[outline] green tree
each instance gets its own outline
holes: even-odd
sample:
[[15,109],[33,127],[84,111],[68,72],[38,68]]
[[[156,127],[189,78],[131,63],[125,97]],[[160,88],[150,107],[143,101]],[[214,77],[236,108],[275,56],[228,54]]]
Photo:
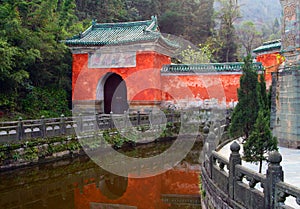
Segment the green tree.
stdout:
[[[179,36],[183,36],[184,32],[184,28],[183,15],[180,13],[175,10],[177,9],[169,8],[171,9],[167,9],[164,14],[160,17],[159,18],[159,25],[162,32],[165,33],[174,35]],[[175,6],[179,8],[179,6],[175,5],[174,6],[175,8]],[[169,23],[172,22],[172,24]]]
[[213,55],[213,49],[211,49],[209,45],[199,44],[199,48],[188,46],[187,49],[183,50],[180,55],[180,61],[184,64],[189,64],[206,63],[210,63],[212,59]]
[[16,101],[17,101],[20,90],[22,88],[26,85],[26,82],[29,77],[27,67],[39,57],[38,51],[30,48],[24,49],[23,47],[25,42],[30,38],[28,30],[22,27],[22,23],[20,13],[16,8],[20,2],[7,1],[3,1],[0,7],[0,47],[0,66],[0,108],[9,110],[17,107]]
[[62,114],[69,115],[71,114],[69,109],[68,106],[68,99],[66,90],[52,86],[48,87],[46,87],[40,88],[41,87],[36,87],[26,95],[26,97],[22,100],[22,104],[24,111],[28,114],[26,115],[30,115],[35,118],[39,118],[42,115],[46,117],[58,117]]
[[264,75],[264,73],[263,73],[259,75],[259,82],[257,87],[257,91],[258,99],[259,108],[265,110],[265,111],[269,116],[270,107],[269,96],[266,89],[266,83]]
[[263,40],[270,41],[278,39],[282,38],[281,37],[280,23],[276,17],[273,23],[269,22],[268,22],[261,27],[263,28],[261,28]]
[[213,14],[213,0],[187,0],[183,1],[179,0],[167,0],[163,1],[155,0],[140,0],[130,1],[126,0],[128,9],[127,8],[128,13],[134,13],[138,20],[142,20],[149,19],[153,15],[158,15],[158,21],[161,32],[178,36],[180,36],[196,45],[200,43],[204,43],[211,33],[211,30],[213,26],[213,22],[212,18]]
[[[127,21],[129,18],[126,6],[126,2],[130,5],[129,1],[121,0],[76,0],[76,14],[78,18],[82,21],[86,19],[92,20],[93,19],[97,19],[98,21],[105,22],[114,22]],[[130,2],[133,3],[133,1]]]
[[238,39],[242,46],[242,55],[246,55],[251,54],[253,49],[258,46],[261,45],[262,41],[261,39],[262,35],[256,28],[256,27],[253,22],[249,21],[244,21],[237,29],[237,35]]
[[266,85],[264,74],[260,74],[260,81],[257,85],[256,92],[257,92],[259,109],[258,116],[249,137],[244,144],[244,159],[249,162],[259,162],[259,171],[261,174],[262,168],[262,164],[263,160],[266,160],[266,153],[271,152],[269,151],[277,150],[277,141],[276,137],[273,137],[270,127],[270,114],[269,95],[267,94]]
[[192,0],[184,0],[186,1],[181,1],[182,3],[181,10],[180,7],[178,11],[183,11],[184,32],[183,37],[191,42],[196,45],[200,44],[204,44],[209,36],[211,36],[211,32],[213,27],[214,27],[213,22],[213,17],[214,11],[213,7],[214,1],[212,0],[198,0],[200,1]]
[[77,20],[74,12],[75,4],[75,0],[31,0],[17,0],[13,1],[9,0],[2,0],[0,6],[0,67],[0,109],[10,112],[18,111],[22,113],[26,109],[21,105],[23,100],[37,88],[51,88],[53,87],[66,90],[70,96],[71,86],[71,55],[69,50],[61,41],[83,30],[83,24]]
[[249,137],[244,144],[244,159],[249,162],[259,162],[259,173],[261,173],[262,169],[262,164],[263,160],[266,160],[266,154],[271,151],[277,150],[277,141],[276,137],[273,137],[270,128],[270,122],[269,111],[262,108],[258,111],[258,116],[252,132],[251,133]]
[[276,33],[280,32],[280,24],[278,20],[278,18],[275,18],[272,28],[273,35],[274,34],[278,34]]
[[238,91],[238,103],[234,110],[232,115],[231,122],[229,130],[231,136],[243,136],[246,140],[250,134],[253,129],[254,124],[255,124],[259,109],[258,100],[257,88],[258,82],[258,75],[256,71],[252,68],[252,64],[251,57],[249,56],[245,58],[244,63],[243,70],[243,74],[240,79],[240,86],[237,91]]
[[[131,20],[146,20],[150,18],[151,16],[156,15],[160,16],[161,14],[161,9],[163,2],[162,2],[158,0],[134,0],[132,1],[125,1],[127,6],[127,11],[129,14],[130,21]],[[135,13],[132,12],[135,11]]]
[[218,24],[219,28],[216,34],[219,38],[217,39],[222,42],[220,45],[221,49],[217,51],[219,53],[216,55],[219,62],[230,62],[237,61],[237,48],[235,30],[234,23],[239,17],[240,19],[240,11],[239,6],[237,0],[217,0],[218,4],[220,8],[219,9],[216,13],[216,19],[218,20]]

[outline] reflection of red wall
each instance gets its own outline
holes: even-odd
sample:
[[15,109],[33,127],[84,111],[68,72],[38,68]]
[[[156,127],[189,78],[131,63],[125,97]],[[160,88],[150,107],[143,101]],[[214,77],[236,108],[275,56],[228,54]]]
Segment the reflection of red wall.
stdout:
[[102,203],[119,204],[135,206],[140,209],[161,209],[168,208],[168,204],[163,203],[161,199],[161,194],[191,194],[195,195],[199,194],[199,171],[171,170],[161,175],[147,178],[143,179],[128,178],[128,186],[126,191],[123,196],[116,200],[111,200],[109,199],[101,193],[100,189],[97,188],[95,184],[86,185],[83,189],[82,195],[77,187],[75,190],[75,205],[76,209],[89,209],[90,202]]
[[176,170],[172,170],[167,172],[163,175],[164,182],[163,180],[162,190],[162,194],[174,194],[191,195],[195,195],[199,194],[199,185],[200,181],[199,176],[199,172],[194,171]]
[[[88,69],[88,54],[73,54],[73,73],[72,78],[73,100],[96,100],[96,93],[97,85],[100,79],[106,74],[110,72],[116,73],[120,75],[125,81],[127,86],[128,94],[128,99],[133,100],[135,96],[145,89],[161,89],[160,75],[160,71],[163,65],[170,64],[170,58],[164,55],[159,54],[155,52],[137,52],[136,61],[136,67],[123,68],[97,69],[99,68]],[[161,101],[161,94],[153,94],[149,93],[145,94],[146,98],[138,98],[144,100],[156,100]]]

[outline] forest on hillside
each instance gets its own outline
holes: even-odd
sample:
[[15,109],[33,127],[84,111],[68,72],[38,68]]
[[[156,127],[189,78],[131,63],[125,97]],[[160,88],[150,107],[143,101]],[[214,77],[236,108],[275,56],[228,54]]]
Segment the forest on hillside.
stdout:
[[[257,27],[258,23],[244,18],[241,7],[236,0],[133,0],[0,0],[0,116],[4,114],[9,117],[39,117],[43,115],[48,118],[58,116],[62,113],[70,115],[71,99],[71,53],[62,41],[85,30],[91,23],[92,19],[97,19],[97,22],[117,22],[147,20],[153,15],[157,15],[161,32],[181,37],[191,42],[196,48],[192,53],[198,50],[205,50],[211,53],[209,62],[222,62],[239,61],[255,47],[259,46],[262,42],[280,37],[279,31],[280,25],[278,18],[272,18],[262,27]],[[219,6],[215,7],[216,1]]]

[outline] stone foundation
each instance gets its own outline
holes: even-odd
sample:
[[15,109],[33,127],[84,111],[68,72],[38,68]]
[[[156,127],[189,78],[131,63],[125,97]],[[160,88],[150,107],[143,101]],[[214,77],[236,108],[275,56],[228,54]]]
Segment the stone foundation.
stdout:
[[104,109],[103,104],[104,102],[100,100],[74,100],[73,99],[72,104],[73,113],[92,113],[92,114],[97,113],[102,113]]

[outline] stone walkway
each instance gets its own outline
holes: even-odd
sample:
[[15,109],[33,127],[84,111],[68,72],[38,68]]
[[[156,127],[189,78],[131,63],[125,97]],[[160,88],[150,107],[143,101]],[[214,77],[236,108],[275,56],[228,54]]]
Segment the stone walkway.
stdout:
[[[288,149],[290,148],[279,147],[279,151],[282,156],[282,160],[281,165],[283,169],[284,173],[284,182],[300,188],[300,150],[298,149]],[[225,157],[229,158],[230,152],[230,146],[232,142],[230,142],[230,143],[226,145],[220,150],[218,152]],[[295,208],[300,208],[300,206],[296,204],[295,199],[296,198],[288,197],[285,203]],[[246,166],[248,168],[252,169],[257,172],[258,172],[258,165],[249,163],[242,161],[242,165]],[[263,164],[263,169],[262,173],[265,174],[266,172],[267,164],[265,161]],[[243,151],[243,148],[239,141],[237,141],[241,146],[240,154],[242,155]]]

